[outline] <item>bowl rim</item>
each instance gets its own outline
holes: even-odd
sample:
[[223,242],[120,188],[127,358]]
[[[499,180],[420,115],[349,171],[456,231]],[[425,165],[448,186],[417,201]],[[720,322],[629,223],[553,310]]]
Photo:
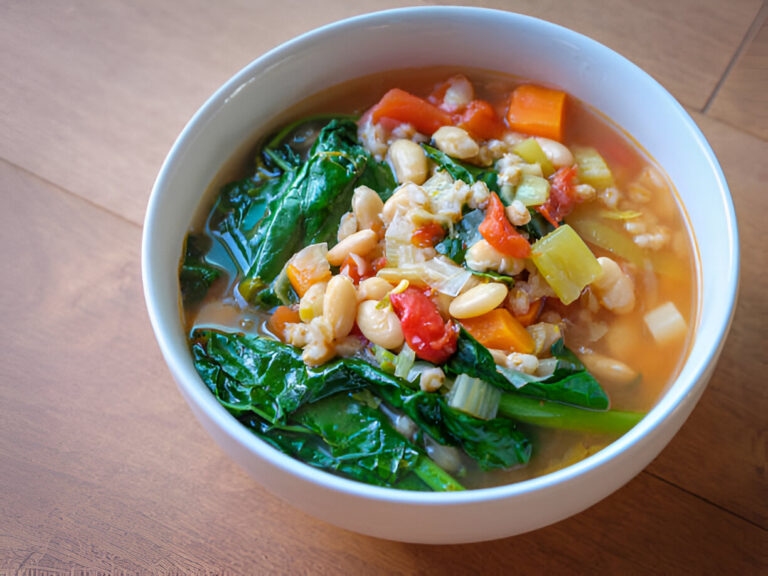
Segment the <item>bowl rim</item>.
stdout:
[[[327,24],[304,33],[273,48],[255,59],[231,77],[212,94],[187,123],[167,155],[155,181],[148,203],[143,227],[141,260],[144,295],[151,324],[163,356],[188,403],[193,403],[230,439],[285,472],[331,491],[377,501],[433,506],[460,505],[498,500],[527,494],[560,485],[603,467],[621,453],[633,448],[686,402],[695,402],[706,385],[707,375],[719,355],[732,322],[738,293],[739,271],[739,250],[737,224],[733,204],[723,172],[709,144],[696,124],[678,101],[650,75],[621,54],[581,33],[535,17],[496,9],[459,6],[426,6],[390,9],[363,14]],[[701,338],[710,353],[695,362],[694,370],[684,382],[677,380],[635,427],[593,455],[559,470],[534,478],[500,486],[455,492],[414,492],[369,485],[314,468],[273,448],[242,425],[215,399],[194,370],[190,370],[191,358],[181,358],[166,331],[174,328],[162,324],[156,276],[161,273],[153,268],[154,233],[162,200],[162,191],[173,178],[177,161],[184,149],[201,134],[214,113],[256,76],[258,71],[274,65],[301,47],[349,29],[396,22],[400,19],[436,15],[460,18],[481,16],[514,20],[528,26],[539,26],[553,30],[567,38],[604,53],[630,67],[675,108],[684,127],[690,132],[711,168],[723,206],[728,227],[728,257],[733,264],[726,280],[729,301],[718,312],[719,331],[696,336],[691,344],[685,366],[691,362],[690,352]],[[700,324],[702,282],[698,248],[694,237],[698,291],[696,322]]]

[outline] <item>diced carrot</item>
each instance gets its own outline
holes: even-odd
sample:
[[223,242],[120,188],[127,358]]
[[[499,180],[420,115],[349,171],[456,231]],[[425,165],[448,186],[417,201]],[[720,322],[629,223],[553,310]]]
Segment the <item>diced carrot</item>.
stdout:
[[534,323],[537,319],[541,311],[544,300],[544,297],[530,304],[528,311],[524,314],[520,315],[515,315],[515,317],[522,325],[526,327]]
[[420,133],[430,136],[442,126],[451,125],[452,121],[451,116],[425,100],[398,88],[394,88],[388,91],[374,107],[371,116],[373,123],[378,123],[380,119],[385,118],[393,119],[403,123],[411,123]]
[[510,128],[514,130],[535,136],[539,136],[561,141],[563,137],[563,131],[566,97],[566,92],[530,85],[520,85],[512,91],[507,115],[507,120]]
[[564,217],[570,214],[578,200],[574,188],[574,179],[577,173],[576,166],[567,166],[559,169],[550,179],[550,188],[549,195],[545,203],[536,207],[537,211],[552,224],[557,228]]
[[530,244],[515,228],[507,218],[504,207],[496,193],[492,191],[485,218],[478,228],[483,238],[497,250],[502,253],[517,258],[524,258],[529,256],[531,251]]
[[532,338],[523,325],[505,308],[497,308],[489,312],[474,318],[461,320],[461,324],[475,339],[488,348],[498,349],[507,353],[516,352],[530,354],[535,350],[535,344]]
[[293,323],[297,323],[301,321],[298,311],[286,306],[278,306],[273,312],[267,322],[267,326],[271,332],[281,339],[284,339],[284,332],[286,324]]
[[457,121],[457,125],[471,133],[475,137],[486,140],[500,138],[506,128],[504,122],[497,114],[491,104],[483,100],[473,100],[466,108]]
[[293,288],[301,298],[305,293],[313,284],[330,280],[331,276],[330,269],[324,270],[319,274],[317,270],[312,268],[298,268],[290,263],[286,268],[286,272],[289,280]]

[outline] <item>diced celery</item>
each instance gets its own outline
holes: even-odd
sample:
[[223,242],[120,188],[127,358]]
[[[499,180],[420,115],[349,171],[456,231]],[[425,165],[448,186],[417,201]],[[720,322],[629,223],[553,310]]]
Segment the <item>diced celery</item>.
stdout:
[[514,199],[521,201],[526,206],[533,206],[542,204],[547,201],[549,194],[550,184],[547,179],[533,175],[525,174],[517,188]]
[[448,397],[448,405],[453,408],[462,411],[480,419],[489,420],[495,418],[497,413],[502,394],[500,389],[480,379],[471,377],[465,374],[460,374],[456,379]]
[[395,370],[394,372],[395,376],[406,379],[415,361],[415,352],[406,344],[404,344],[402,350],[397,356],[395,363]]
[[391,374],[395,372],[396,368],[397,356],[388,350],[378,345],[374,345],[373,348],[375,357],[381,369],[386,372]]
[[596,149],[588,147],[584,148],[577,148],[573,151],[575,160],[578,166],[578,176],[581,182],[592,185],[594,187],[600,189],[612,186],[614,182],[612,174],[606,162]]
[[644,255],[642,249],[623,231],[607,223],[595,218],[576,216],[567,217],[567,221],[585,241],[605,250],[623,259],[631,262],[639,266],[643,265]]
[[520,142],[513,147],[513,152],[519,156],[526,162],[530,164],[537,163],[540,165],[544,176],[548,176],[555,172],[552,162],[547,157],[540,145],[534,138],[529,138]]
[[603,272],[600,264],[587,246],[574,229],[567,224],[563,224],[534,243],[531,248],[531,258],[537,268],[561,301],[565,304],[569,304],[577,299],[585,287],[596,279]]

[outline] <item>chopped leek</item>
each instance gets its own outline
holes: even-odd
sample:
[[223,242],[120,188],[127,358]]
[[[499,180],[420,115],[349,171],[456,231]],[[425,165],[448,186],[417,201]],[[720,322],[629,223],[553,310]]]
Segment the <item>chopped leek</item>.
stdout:
[[612,174],[606,162],[597,150],[593,148],[588,147],[574,149],[574,157],[578,167],[578,176],[581,182],[589,184],[598,189],[602,189],[614,185],[614,180]]
[[397,355],[395,363],[395,370],[394,372],[395,376],[406,379],[408,376],[414,364],[416,356],[414,351],[406,344],[404,344],[401,352]]
[[547,179],[537,176],[528,174],[524,174],[521,181],[516,190],[514,199],[519,201],[526,206],[534,206],[543,204],[547,201],[549,194],[550,184]]
[[602,269],[598,261],[577,233],[568,224],[564,224],[537,241],[532,245],[531,259],[561,301],[566,305],[571,303],[578,298],[585,287],[601,275]]
[[406,280],[415,285],[427,285],[439,292],[453,297],[457,296],[472,277],[472,273],[464,268],[456,264],[448,258],[442,255],[438,256],[426,261],[405,265],[401,264],[397,267],[386,267],[378,271],[377,276],[391,282],[398,282],[402,280]]
[[555,171],[552,163],[546,155],[538,142],[533,138],[529,138],[520,142],[513,147],[513,152],[519,156],[526,162],[530,164],[539,164],[545,177],[549,176]]
[[448,405],[453,408],[462,411],[480,419],[487,420],[495,418],[497,413],[502,394],[500,389],[478,378],[474,378],[461,373],[456,379],[448,396]]

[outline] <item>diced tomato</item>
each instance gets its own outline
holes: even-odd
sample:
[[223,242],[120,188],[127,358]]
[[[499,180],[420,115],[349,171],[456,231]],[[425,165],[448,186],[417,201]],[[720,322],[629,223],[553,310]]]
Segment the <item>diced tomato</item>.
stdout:
[[504,207],[497,194],[492,192],[485,218],[478,229],[484,239],[501,253],[517,258],[524,258],[529,256],[531,251],[529,243],[515,228],[507,218]]
[[546,202],[535,209],[556,227],[572,210],[577,201],[573,181],[577,173],[576,165],[561,168],[550,177],[550,189],[548,198]]
[[500,138],[506,129],[504,122],[498,115],[492,105],[486,101],[482,100],[473,100],[466,108],[459,118],[456,119],[456,125],[466,130],[475,137],[484,140]]
[[411,236],[411,242],[416,246],[424,248],[425,247],[432,247],[443,239],[445,235],[445,231],[442,226],[441,226],[435,222],[431,222],[416,229]]
[[419,358],[437,364],[443,363],[456,351],[458,334],[457,328],[451,321],[445,322],[442,318],[435,303],[428,298],[424,293],[414,288],[409,288],[400,293],[390,294],[389,298],[396,314],[400,320],[403,333],[407,343]]
[[386,266],[387,262],[386,258],[383,256],[375,259],[372,263],[372,271],[371,276],[376,275],[377,272]]
[[442,126],[451,125],[452,120],[449,114],[425,100],[398,88],[394,88],[388,91],[375,106],[372,111],[371,118],[373,123],[377,123],[384,118],[396,120],[402,123],[411,123],[420,133],[430,136]]

